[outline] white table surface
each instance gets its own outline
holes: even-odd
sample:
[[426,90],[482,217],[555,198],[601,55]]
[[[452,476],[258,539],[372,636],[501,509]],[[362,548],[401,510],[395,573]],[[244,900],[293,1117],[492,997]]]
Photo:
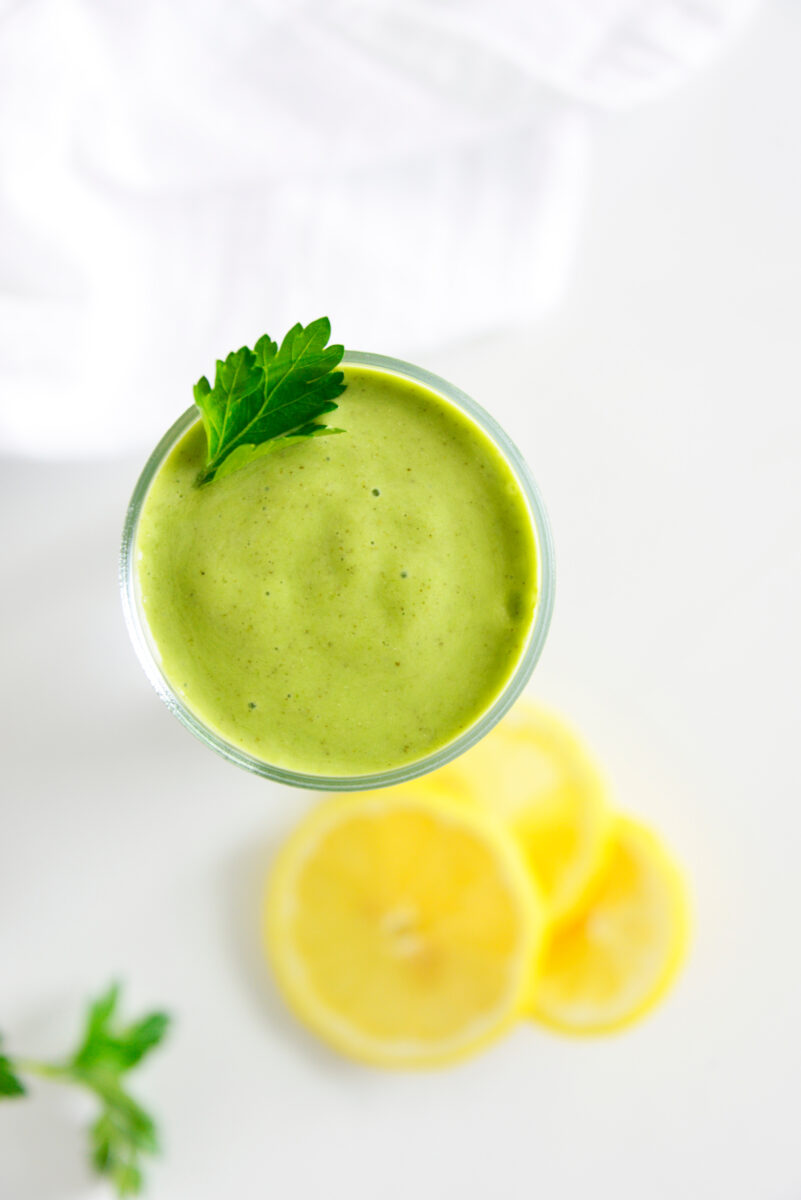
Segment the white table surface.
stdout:
[[[669,1001],[631,1033],[594,1041],[569,1041],[524,1027],[491,1052],[446,1073],[399,1076],[350,1066],[310,1040],[287,1016],[261,960],[256,929],[260,890],[271,852],[312,799],[252,778],[210,753],[179,726],[153,695],[126,640],[116,589],[116,554],[122,515],[139,464],[1,465],[0,508],[4,530],[0,608],[2,787],[0,835],[0,1023],[13,1049],[46,1053],[67,1047],[84,997],[116,974],[128,981],[131,1011],[164,1004],[178,1015],[174,1036],[133,1083],[163,1121],[168,1153],[150,1172],[155,1200],[371,1199],[638,1200],[796,1200],[801,1194],[798,1093],[801,1076],[801,798],[798,785],[801,382],[801,7],[781,2],[767,8],[732,52],[666,103],[607,123],[599,136],[584,233],[568,297],[545,323],[429,354],[425,364],[465,387],[498,416],[529,458],[550,508],[558,552],[557,612],[531,691],[566,712],[600,755],[622,806],[656,823],[685,865],[694,894],[695,934],[690,963]],[[84,1103],[43,1084],[36,1101],[0,1109],[1,1200],[78,1200],[107,1194],[84,1166]]]

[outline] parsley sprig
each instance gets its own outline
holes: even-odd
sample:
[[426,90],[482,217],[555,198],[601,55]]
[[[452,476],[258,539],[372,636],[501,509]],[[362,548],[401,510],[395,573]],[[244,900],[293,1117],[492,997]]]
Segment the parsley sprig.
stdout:
[[23,1077],[30,1074],[88,1089],[99,1101],[101,1111],[89,1130],[91,1161],[97,1171],[109,1178],[120,1197],[139,1194],[143,1183],[141,1159],[160,1150],[155,1120],[127,1093],[123,1076],[161,1042],[169,1026],[169,1017],[163,1012],[154,1012],[128,1025],[120,1024],[117,1014],[120,989],[116,983],[89,1006],[81,1042],[73,1055],[63,1062],[48,1063],[19,1058],[13,1059],[0,1052],[0,1099],[22,1097],[28,1093]]
[[342,372],[335,370],[344,353],[343,345],[327,345],[331,332],[329,318],[321,318],[304,327],[297,323],[286,335],[279,346],[265,333],[251,349],[244,347],[217,361],[213,388],[204,375],[194,387],[194,397],[207,434],[207,462],[197,479],[198,485],[221,478],[266,453],[305,438],[343,432],[318,422],[319,417],[337,408],[336,399],[345,389]]

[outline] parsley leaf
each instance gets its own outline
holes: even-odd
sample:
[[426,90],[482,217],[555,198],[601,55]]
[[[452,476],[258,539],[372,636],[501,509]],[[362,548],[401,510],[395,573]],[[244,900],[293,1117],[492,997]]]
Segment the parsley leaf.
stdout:
[[207,461],[197,480],[199,485],[229,474],[264,454],[305,438],[343,432],[320,423],[317,418],[337,408],[336,399],[344,391],[343,372],[335,370],[344,352],[343,345],[327,345],[331,332],[328,318],[321,318],[304,327],[297,323],[285,336],[280,347],[265,334],[257,341],[253,350],[243,347],[217,362],[213,388],[204,375],[194,387],[194,398],[202,418],[207,437]]
[[18,1077],[9,1058],[0,1053],[0,1097],[18,1097],[26,1094],[26,1089]]
[[81,1040],[75,1053],[63,1063],[45,1063],[24,1059],[12,1060],[0,1054],[0,1097],[24,1095],[26,1090],[17,1074],[27,1072],[60,1082],[79,1085],[91,1091],[100,1103],[100,1114],[90,1128],[91,1161],[96,1170],[110,1179],[120,1197],[138,1194],[143,1184],[141,1158],[158,1152],[159,1144],[155,1121],[126,1091],[122,1077],[160,1043],[168,1029],[169,1017],[156,1011],[128,1025],[120,1024],[117,1013],[120,989],[115,983],[89,1006]]
[[119,999],[119,985],[114,984],[108,991],[90,1006],[83,1041],[70,1062],[73,1070],[91,1072],[99,1066],[118,1074],[128,1070],[139,1062],[147,1052],[161,1041],[170,1022],[165,1013],[154,1013],[131,1025],[115,1029],[112,1023]]
[[120,1196],[135,1195],[141,1190],[143,1178],[139,1160],[141,1155],[158,1153],[159,1145],[154,1121],[138,1104],[117,1085],[108,1082],[95,1084],[94,1090],[102,1097],[103,1105],[100,1115],[90,1128],[91,1160],[98,1172],[109,1176]]

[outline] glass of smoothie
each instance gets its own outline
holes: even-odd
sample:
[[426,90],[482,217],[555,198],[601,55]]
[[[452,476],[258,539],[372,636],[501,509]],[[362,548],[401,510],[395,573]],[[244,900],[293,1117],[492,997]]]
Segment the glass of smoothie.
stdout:
[[341,364],[346,384],[335,419],[345,433],[289,445],[203,487],[194,486],[206,454],[206,434],[195,406],[183,414],[157,445],[137,484],[126,516],[121,557],[121,584],[127,625],[144,670],[166,705],[196,736],[230,760],[272,781],[320,790],[353,790],[399,784],[446,764],[485,735],[520,695],[541,653],[553,608],[554,567],[551,534],[539,492],[520,453],[490,415],[460,390],[420,367],[375,354],[346,352]]

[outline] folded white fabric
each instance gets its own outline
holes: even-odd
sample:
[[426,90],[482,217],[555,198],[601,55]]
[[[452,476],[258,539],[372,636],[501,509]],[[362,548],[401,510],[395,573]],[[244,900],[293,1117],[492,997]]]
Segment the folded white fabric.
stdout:
[[275,0],[29,0],[0,8],[0,451],[58,457],[143,448],[191,399],[190,384],[229,348],[327,312],[337,338],[352,347],[411,356],[430,344],[538,316],[558,299],[568,274],[582,201],[590,109],[629,106],[673,84],[722,43],[751,6],[748,0]]

